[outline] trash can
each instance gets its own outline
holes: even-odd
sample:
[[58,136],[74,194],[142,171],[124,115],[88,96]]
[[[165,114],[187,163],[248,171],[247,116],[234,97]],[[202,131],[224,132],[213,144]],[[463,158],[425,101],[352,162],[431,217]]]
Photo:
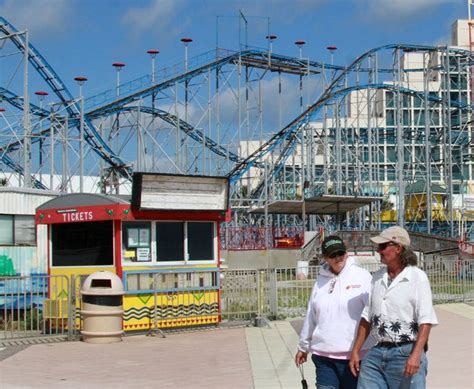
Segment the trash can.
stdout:
[[123,299],[124,289],[121,279],[113,273],[105,271],[101,271],[92,274],[87,277],[84,282],[81,290],[82,302],[82,308],[83,330],[81,331],[84,341],[90,343],[109,343],[120,342],[123,334],[122,317],[123,319]]

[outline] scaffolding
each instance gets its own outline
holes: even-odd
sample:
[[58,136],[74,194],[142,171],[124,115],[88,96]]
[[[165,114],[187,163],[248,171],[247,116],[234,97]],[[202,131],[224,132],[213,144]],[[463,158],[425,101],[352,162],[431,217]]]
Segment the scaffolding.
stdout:
[[[304,222],[298,215],[254,215],[249,210],[277,200],[299,200],[320,195],[367,196],[385,197],[384,203],[379,202],[346,215],[343,227],[349,229],[379,229],[386,223],[397,223],[413,230],[455,237],[459,232],[459,198],[474,191],[472,151],[472,43],[472,23],[469,14],[468,27],[468,47],[457,46],[387,45],[369,50],[347,65],[334,65],[335,47],[328,47],[330,61],[319,61],[303,55],[303,41],[295,42],[299,54],[295,56],[277,54],[273,47],[274,35],[267,34],[268,48],[245,46],[234,51],[218,48],[197,56],[188,56],[192,38],[185,38],[185,61],[157,70],[153,60],[151,73],[127,82],[120,82],[118,65],[116,86],[95,96],[83,97],[82,86],[76,99],[37,49],[4,18],[0,19],[0,30],[5,42],[0,49],[3,68],[13,69],[8,83],[1,86],[0,139],[1,170],[9,183],[69,192],[81,190],[106,193],[127,193],[130,189],[130,178],[133,171],[229,176],[232,183],[232,220],[227,227],[233,229],[247,226],[268,228],[299,227]],[[48,102],[41,100],[36,104],[24,98],[28,94],[16,87],[22,77],[33,79],[49,91]],[[333,218],[312,216],[305,220],[305,229],[316,230],[322,225],[330,229],[335,225]],[[26,77],[17,72],[19,62],[32,69]]]

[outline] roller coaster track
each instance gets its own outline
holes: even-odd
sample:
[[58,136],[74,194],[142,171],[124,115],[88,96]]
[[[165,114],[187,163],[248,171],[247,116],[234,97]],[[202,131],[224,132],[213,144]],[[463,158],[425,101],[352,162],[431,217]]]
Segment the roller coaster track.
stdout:
[[[7,155],[3,153],[2,152],[1,158],[2,162],[11,169],[16,172],[22,175],[23,175],[23,168],[14,161]],[[46,190],[48,188],[34,177],[35,176],[31,176],[32,183],[34,188]]]
[[[322,69],[334,70],[333,79],[317,101],[266,142],[254,153],[243,160],[208,138],[188,123],[179,119],[179,127],[177,117],[163,111],[150,108],[140,107],[142,111],[157,115],[169,123],[182,129],[188,136],[201,143],[218,155],[224,156],[237,164],[228,175],[233,183],[252,167],[260,163],[261,158],[283,142],[288,141],[279,160],[279,165],[286,159],[292,146],[297,138],[296,133],[323,105],[354,90],[369,88],[376,89],[391,89],[425,98],[422,93],[410,90],[383,84],[370,84],[341,89],[341,84],[352,71],[368,72],[375,70],[362,67],[363,60],[382,50],[396,50],[426,52],[447,52],[466,56],[471,54],[467,50],[416,45],[395,44],[383,46],[367,51],[346,67],[279,55],[260,50],[248,50],[227,55],[221,58],[217,57],[203,65],[154,85],[141,89],[126,96],[117,98],[101,106],[93,107],[85,116],[85,139],[95,152],[118,171],[124,177],[129,178],[131,171],[100,136],[92,123],[92,119],[130,109],[128,105],[140,99],[150,96],[175,84],[187,81],[206,72],[217,69],[227,64],[239,65],[263,69],[273,72],[279,72],[300,75],[319,73]],[[78,104],[71,104],[73,98],[60,78],[32,44],[28,44],[29,61],[65,106],[70,118],[78,127],[80,112]],[[9,37],[20,51],[25,51],[25,44],[17,30],[4,18],[0,16],[0,31]],[[8,96],[8,91],[2,91],[16,107],[22,109],[21,99]],[[46,111],[42,111],[32,105],[32,114],[44,116]],[[462,110],[472,108],[457,102],[450,103]],[[376,69],[377,72],[386,73],[393,72],[393,69]],[[4,153],[11,149],[9,145],[0,149]],[[13,161],[3,160],[9,167]],[[16,166],[15,171],[21,172],[21,166]],[[430,96],[431,101],[440,100]],[[408,71],[416,71],[421,69],[411,69]]]
[[[197,68],[170,78],[162,82],[137,91],[128,95],[89,110],[89,116],[94,118],[119,112],[123,107],[140,99],[145,98],[168,88],[177,83],[181,83],[200,75],[216,69],[228,64],[236,65],[240,63],[243,66],[255,67],[290,73],[304,75],[308,73],[308,67],[306,62],[289,57],[272,54],[269,58],[268,53],[256,50],[247,50],[224,57],[213,60]],[[318,62],[310,62],[310,67],[315,66],[322,67],[322,64]],[[316,73],[320,71],[311,68],[309,72]],[[93,96],[87,100],[93,99]]]
[[[400,91],[401,94],[415,96],[421,99],[425,98],[424,93],[407,88],[401,88],[388,84],[372,84],[370,85],[361,85],[342,89],[332,94],[322,94],[331,101],[337,98],[345,96],[350,93],[357,90],[382,89],[393,91]],[[277,176],[281,171],[285,162],[290,155],[295,146],[298,138],[296,132],[292,132],[287,139],[286,144],[281,153],[272,170],[267,173],[267,179]],[[451,101],[451,106],[459,109],[463,111],[473,111],[473,106],[461,101]],[[262,179],[257,186],[252,192],[250,197],[255,198],[260,196],[262,192],[265,183]],[[428,101],[438,104],[442,104],[443,102],[441,98],[432,95],[428,95]],[[313,106],[324,104],[328,102],[322,96]],[[237,165],[234,169],[234,173],[229,173],[230,178],[234,174],[240,174],[239,168]],[[242,169],[244,169],[244,174],[250,167],[242,165]],[[311,108],[301,115],[303,116],[307,115]],[[265,144],[261,146],[264,148]]]
[[[21,110],[23,109],[23,98],[22,98],[10,91],[0,86],[0,96],[1,100],[5,100],[6,101],[13,106]],[[43,118],[49,116],[50,112],[35,105],[30,102],[30,111],[33,115],[38,116]]]
[[207,148],[216,154],[222,157],[227,158],[233,162],[238,163],[242,162],[242,158],[217,143],[205,135],[199,130],[192,126],[188,123],[174,115],[160,109],[151,107],[141,106],[139,108],[135,106],[123,107],[122,111],[139,111],[147,114],[154,115],[174,126],[179,128],[188,136],[200,144],[202,144]]
[[[170,124],[179,128],[188,136],[200,144],[202,144],[217,155],[228,159],[233,162],[237,163],[242,162],[242,158],[224,147],[218,144],[213,140],[205,135],[199,130],[195,128],[188,123],[174,115],[160,109],[144,106],[127,106],[122,108],[121,112],[132,111],[138,111],[158,117]],[[4,88],[0,88],[0,98],[21,110],[22,106],[22,98]],[[22,145],[23,141],[21,139],[14,142],[11,142],[6,145],[0,146],[0,152],[5,154],[14,150]],[[30,109],[33,115],[43,118],[48,116],[50,112],[30,103]],[[37,141],[44,136],[49,134],[50,128],[39,131],[39,133],[33,134],[33,143]],[[69,123],[73,126],[77,126],[78,118]],[[85,117],[89,119],[94,119],[86,112]]]
[[[334,79],[324,92],[320,98],[323,99],[326,95],[330,95],[341,83],[346,75],[358,68],[359,65],[366,59],[380,51],[389,50],[401,50],[405,52],[426,52],[447,51],[450,53],[468,56],[472,56],[472,52],[468,50],[453,48],[443,48],[431,46],[404,44],[391,44],[389,45],[381,46],[370,50],[364,53],[356,59],[338,75]],[[410,69],[410,72],[418,72],[424,69]],[[393,72],[393,68],[389,71]]]
[[[35,47],[30,42],[28,45],[28,59],[30,63],[55,94],[66,107],[68,114],[71,118],[79,117],[80,110],[77,104],[70,104],[74,99],[62,81],[53,69]],[[87,119],[84,126],[85,138],[87,142],[95,152],[112,166],[116,168],[119,173],[125,177],[130,177],[130,172],[119,156],[115,154],[105,141],[101,137],[91,122]],[[0,17],[0,32],[8,36],[15,46],[23,53],[25,49],[25,43],[15,27],[8,22],[5,18]]]
[[[228,174],[231,183],[235,183],[239,179],[253,166],[267,154],[273,150],[285,140],[295,139],[295,133],[304,125],[309,121],[309,117],[317,113],[322,106],[339,97],[346,95],[352,91],[371,88],[392,90],[417,96],[423,99],[425,98],[424,94],[407,88],[402,88],[387,84],[373,84],[361,85],[337,90],[347,74],[355,70],[364,60],[380,51],[387,50],[402,50],[406,52],[414,51],[421,52],[427,52],[446,51],[450,53],[467,56],[472,56],[472,53],[468,50],[453,48],[442,48],[430,46],[399,44],[392,44],[375,48],[366,52],[354,60],[348,67],[344,68],[342,72],[335,76],[333,80],[315,103],[309,107],[285,127],[260,146],[254,153],[250,155],[242,162],[234,167]],[[451,105],[463,110],[467,110],[472,111],[472,106],[462,102],[451,101]],[[442,99],[429,95],[428,100],[437,103],[441,103]],[[282,168],[278,167],[270,174],[273,175]],[[262,191],[257,187],[254,193],[258,194],[257,190]],[[285,159],[281,158],[280,163],[284,163]]]

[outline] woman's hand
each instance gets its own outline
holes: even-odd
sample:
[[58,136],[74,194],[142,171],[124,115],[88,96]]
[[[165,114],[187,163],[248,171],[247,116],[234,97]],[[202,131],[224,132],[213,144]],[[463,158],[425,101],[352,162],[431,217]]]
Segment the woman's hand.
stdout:
[[295,358],[295,362],[297,367],[302,364],[306,362],[307,360],[307,353],[299,350],[296,354]]
[[349,363],[349,367],[353,375],[356,377],[358,376],[360,368],[360,359],[359,354],[357,351],[353,350],[351,354]]

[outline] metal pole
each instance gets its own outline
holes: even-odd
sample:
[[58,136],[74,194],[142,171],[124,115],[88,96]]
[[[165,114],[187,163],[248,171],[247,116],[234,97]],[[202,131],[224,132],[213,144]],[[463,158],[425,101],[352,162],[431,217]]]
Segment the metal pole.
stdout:
[[428,95],[430,69],[429,68],[429,57],[430,53],[425,53],[424,57],[424,127],[425,135],[424,139],[425,143],[425,161],[426,177],[425,181],[426,189],[426,221],[427,233],[430,235],[432,226],[432,203],[431,180],[431,159],[430,128],[430,121]]
[[83,193],[84,191],[84,99],[82,93],[82,85],[80,88],[80,192]]
[[23,91],[24,95],[23,108],[24,141],[24,187],[27,188],[31,187],[31,127],[30,108],[28,88],[28,84],[29,46],[29,41],[28,30],[25,30],[24,34],[25,38],[24,39],[25,43],[24,52],[24,86]]
[[405,201],[404,180],[404,173],[403,169],[404,165],[404,151],[403,128],[402,122],[403,118],[400,89],[402,80],[401,77],[400,50],[396,48],[395,56],[396,54],[396,72],[397,80],[396,78],[397,86],[396,97],[397,143],[397,161],[396,165],[399,188],[398,211],[398,224],[403,227],[405,224],[405,209],[404,205]]
[[55,129],[54,118],[54,109],[53,105],[51,105],[50,114],[50,189],[53,190],[54,188],[54,160],[55,162],[54,153],[54,133]]
[[68,168],[67,143],[69,118],[70,117],[66,116],[63,133],[62,146],[62,179],[60,191],[63,193],[67,192],[67,174]]
[[446,46],[445,55],[446,70],[445,81],[446,89],[445,93],[446,99],[446,108],[445,112],[446,122],[445,130],[447,133],[445,148],[447,155],[444,156],[445,160],[447,159],[446,164],[445,178],[447,182],[447,187],[448,191],[447,195],[448,207],[448,211],[450,226],[450,237],[454,237],[454,224],[453,201],[453,184],[452,175],[453,171],[452,166],[452,148],[451,115],[451,99],[450,95],[451,91],[451,78],[449,49]]

